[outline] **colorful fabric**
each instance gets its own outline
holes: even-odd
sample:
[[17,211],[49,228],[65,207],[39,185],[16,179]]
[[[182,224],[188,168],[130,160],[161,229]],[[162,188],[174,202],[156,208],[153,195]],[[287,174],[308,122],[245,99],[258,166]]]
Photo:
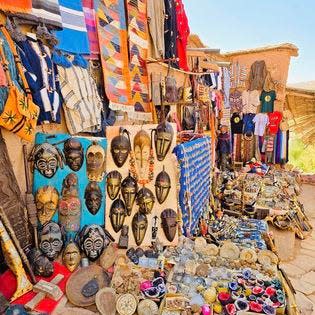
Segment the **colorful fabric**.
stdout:
[[63,31],[57,31],[56,35],[59,41],[58,45],[54,48],[70,53],[77,54],[90,54],[89,44],[87,31],[81,0],[59,0],[62,21]]
[[14,13],[26,13],[31,11],[32,7],[32,1],[30,0],[0,0],[0,7],[2,11],[8,11]]
[[87,30],[88,34],[89,44],[91,54],[88,58],[94,59],[98,59],[100,52],[100,51],[97,32],[96,25],[96,16],[94,8],[94,1],[92,0],[82,0],[82,3],[85,20]]
[[130,91],[131,90],[128,63],[127,31],[126,26],[124,0],[101,0],[99,4],[97,12],[97,23],[98,35],[104,79],[106,94],[110,102],[110,108],[114,110],[121,110],[132,113],[133,109]]
[[269,134],[273,134],[273,135],[277,134],[278,130],[279,130],[279,126],[282,119],[282,115],[281,112],[275,111],[277,112],[268,113],[269,121]]
[[147,11],[146,0],[127,0],[128,27],[129,49],[130,63],[129,70],[130,68],[131,91],[132,103],[136,112],[149,112],[149,96],[148,91],[149,81],[146,64],[148,52],[148,42]]
[[269,92],[263,91],[262,92],[260,97],[261,105],[261,112],[264,113],[268,113],[273,112],[274,108],[274,102],[276,99],[276,92],[273,90]]
[[232,110],[232,111],[241,112],[242,112],[243,105],[242,102],[242,93],[240,91],[236,90],[231,93],[230,94],[229,100],[230,106]]

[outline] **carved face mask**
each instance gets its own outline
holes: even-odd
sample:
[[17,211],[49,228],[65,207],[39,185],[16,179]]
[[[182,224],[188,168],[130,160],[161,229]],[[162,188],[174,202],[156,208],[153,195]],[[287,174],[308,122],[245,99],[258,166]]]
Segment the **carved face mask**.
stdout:
[[51,260],[53,260],[58,257],[63,245],[62,235],[60,227],[57,223],[53,222],[49,222],[45,224],[40,232],[39,242],[39,246],[44,255],[50,259]]
[[113,159],[115,163],[119,168],[123,166],[127,159],[131,148],[129,134],[127,130],[122,128],[120,130],[120,135],[113,138],[111,142],[111,152]]
[[169,176],[165,171],[164,165],[163,167],[163,171],[158,174],[156,178],[155,185],[155,190],[157,199],[159,203],[160,204],[161,204],[167,199],[171,186],[171,181]]
[[63,150],[65,157],[66,163],[72,171],[79,171],[82,166],[84,158],[83,150],[82,146],[80,142],[74,138],[69,138],[71,139],[66,140],[64,144],[64,148]]
[[109,196],[111,200],[113,200],[117,197],[120,190],[122,177],[120,173],[119,172],[115,170],[116,171],[111,171],[107,176],[107,191]]
[[171,124],[166,121],[160,123],[154,131],[155,131],[154,141],[155,143],[155,148],[158,161],[163,161],[165,158],[171,146],[174,135],[174,131],[171,125]]
[[97,260],[102,253],[105,247],[108,245],[106,236],[104,231],[99,225],[94,224],[87,226],[83,227],[81,231],[79,236],[80,244],[81,249],[89,259],[89,260],[93,261]]
[[31,153],[30,159],[33,163],[33,167],[39,171],[42,175],[48,178],[52,178],[57,171],[59,166],[63,169],[63,158],[62,154],[59,149],[54,146],[46,142],[42,144],[35,145]]
[[177,213],[172,209],[165,209],[161,214],[162,227],[165,235],[168,241],[172,242],[174,239],[176,234],[177,228]]
[[127,215],[130,216],[134,203],[135,199],[138,189],[137,181],[129,174],[129,176],[124,179],[121,186],[121,190],[123,198],[124,199],[127,211]]
[[90,181],[94,181],[101,182],[103,179],[105,171],[106,156],[105,151],[102,146],[96,143],[98,142],[93,142],[93,144],[88,147],[86,154],[87,174],[88,178]]
[[110,211],[110,218],[113,229],[116,233],[121,229],[124,223],[125,218],[126,214],[126,210],[125,205],[122,199],[120,199],[120,197],[114,201],[111,206]]
[[151,148],[151,140],[149,135],[146,131],[142,130],[141,130],[135,135],[134,140],[134,149],[135,159],[139,170],[148,168],[150,156]]
[[138,245],[136,246],[140,246],[145,236],[148,225],[148,221],[146,215],[142,213],[138,212],[134,215],[134,216],[132,220],[132,229],[136,244]]
[[139,211],[145,214],[150,214],[153,208],[155,200],[154,195],[151,190],[145,187],[142,187],[138,192],[136,196],[136,200],[137,204],[139,207]]
[[62,258],[63,260],[63,262],[70,272],[72,272],[79,266],[81,258],[79,247],[72,241],[68,243],[64,250]]
[[97,182],[90,182],[87,186],[85,192],[84,199],[85,197],[85,203],[87,208],[91,214],[96,215],[99,210],[101,206],[102,200],[102,193],[100,188]]
[[35,275],[41,276],[44,277],[49,277],[53,274],[54,270],[53,264],[49,260],[47,257],[45,257],[41,251],[35,248],[33,248],[28,255],[28,258],[31,265],[33,269]]
[[56,211],[58,206],[59,196],[58,192],[54,187],[50,186],[44,186],[40,188],[36,192],[35,196],[35,200],[37,211],[37,215],[40,223],[43,225],[52,219]]

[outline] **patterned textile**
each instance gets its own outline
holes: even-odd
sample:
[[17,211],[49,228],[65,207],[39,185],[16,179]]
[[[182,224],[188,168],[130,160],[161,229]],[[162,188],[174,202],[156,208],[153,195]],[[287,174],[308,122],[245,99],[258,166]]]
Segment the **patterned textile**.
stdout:
[[[146,64],[146,62],[148,51],[148,34],[147,17],[146,10],[147,12],[146,0],[127,0],[128,26],[129,49],[130,61],[130,67],[129,65],[130,72],[132,104],[133,104],[136,112],[149,112],[149,103],[148,86],[149,82]],[[150,119],[151,114],[149,114]]]
[[90,54],[89,58],[94,59],[98,59],[100,52],[99,44],[98,39],[96,27],[96,16],[94,8],[94,1],[92,0],[82,0],[83,11],[84,13],[86,26],[87,28],[89,43],[91,55]]
[[240,65],[237,61],[236,63],[233,63],[231,67],[229,69],[230,74],[230,78],[231,88],[244,87],[245,87],[245,84],[247,76],[247,70],[245,66],[244,65]]
[[56,35],[60,43],[54,48],[62,50],[69,53],[80,54],[88,54],[90,53],[88,37],[87,32],[81,0],[59,0],[62,21],[63,31],[57,31]]
[[205,137],[199,139],[184,143],[177,146],[174,149],[178,161],[180,165],[180,181],[179,202],[182,213],[183,227],[183,232],[186,233],[189,231],[193,234],[198,224],[199,220],[204,211],[206,211],[209,205],[210,195],[211,179],[210,175],[211,169],[211,141],[210,137]]
[[32,7],[32,1],[30,0],[0,0],[0,6],[1,10],[6,11],[8,11],[14,13],[21,13],[30,12]]

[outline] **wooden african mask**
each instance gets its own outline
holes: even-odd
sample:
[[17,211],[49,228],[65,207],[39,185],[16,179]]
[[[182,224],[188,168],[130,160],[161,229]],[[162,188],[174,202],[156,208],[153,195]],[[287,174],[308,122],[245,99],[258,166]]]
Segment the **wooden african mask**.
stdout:
[[28,257],[29,261],[35,275],[41,276],[44,277],[49,277],[53,275],[54,269],[53,263],[45,256],[43,254],[39,249],[33,248],[29,251]]
[[103,180],[105,172],[106,156],[106,154],[104,148],[95,141],[93,141],[93,142],[88,148],[86,154],[87,176],[90,181],[95,181],[100,182]]
[[142,130],[141,130],[135,135],[134,140],[134,152],[135,160],[138,170],[140,177],[145,177],[146,174],[149,168],[150,157],[151,149],[151,139],[149,135],[146,131]]
[[117,197],[121,187],[121,183],[122,177],[120,173],[117,171],[115,170],[108,173],[107,178],[107,192],[111,200],[113,200]]
[[64,148],[63,150],[66,162],[70,169],[74,171],[79,171],[81,168],[83,164],[84,159],[84,155],[83,148],[81,144],[78,140],[74,138],[69,138],[71,139],[66,140],[64,144]]
[[111,206],[110,210],[110,214],[109,214],[111,222],[113,229],[116,233],[121,230],[122,226],[123,226],[126,214],[126,208],[124,203],[122,199],[120,197],[114,201]]
[[64,178],[63,183],[61,197],[59,201],[59,222],[60,224],[66,232],[76,232],[80,229],[81,207],[81,202],[79,197],[78,188],[78,176],[74,173],[70,173]]
[[155,190],[157,199],[159,203],[160,204],[161,204],[167,199],[171,186],[171,181],[170,177],[166,171],[165,172],[165,168],[163,165],[163,170],[157,175],[155,183]]
[[174,131],[172,125],[166,121],[164,121],[159,124],[155,130],[153,130],[155,133],[154,140],[156,153],[158,161],[163,161],[165,158],[170,149],[173,139],[174,135]]
[[122,167],[126,161],[130,152],[131,148],[130,140],[128,131],[124,128],[120,128],[120,132],[119,136],[114,137],[111,142],[111,152],[113,160],[117,167]]
[[129,173],[128,177],[126,177],[123,181],[121,185],[121,190],[122,196],[124,200],[126,207],[127,211],[127,215],[130,216],[135,201],[136,195],[138,191],[138,187],[137,182]]
[[66,246],[63,252],[62,259],[64,264],[68,269],[71,272],[73,272],[80,264],[81,257],[80,250],[76,243],[72,241],[70,241]]
[[162,227],[165,235],[168,241],[172,242],[174,239],[176,234],[177,228],[177,213],[172,209],[166,209],[162,211],[161,215]]
[[132,230],[136,244],[138,245],[136,246],[140,246],[144,239],[148,225],[148,221],[146,215],[140,212],[136,212],[132,220]]
[[149,189],[145,187],[142,187],[138,192],[136,196],[136,200],[137,204],[139,207],[139,211],[145,214],[150,214],[153,208],[155,202],[155,198],[153,192]]
[[59,225],[57,223],[50,221],[43,226],[42,229],[39,234],[39,246],[41,250],[46,257],[51,260],[53,260],[58,257],[63,245],[63,241],[61,229]]
[[58,148],[46,142],[41,144],[35,145],[30,155],[29,161],[33,162],[33,167],[38,170],[41,174],[47,178],[52,178],[57,171],[59,167],[63,168],[63,158],[62,154]]
[[44,186],[40,188],[36,191],[35,197],[35,201],[37,212],[37,216],[40,223],[42,225],[46,223],[51,220],[55,213],[57,209],[59,200],[59,194],[57,190],[53,187],[51,186]]
[[103,196],[102,195],[101,189],[98,184],[97,182],[90,182],[87,186],[85,190],[84,199],[85,197],[85,202],[86,206],[90,213],[94,215],[97,214],[101,206]]

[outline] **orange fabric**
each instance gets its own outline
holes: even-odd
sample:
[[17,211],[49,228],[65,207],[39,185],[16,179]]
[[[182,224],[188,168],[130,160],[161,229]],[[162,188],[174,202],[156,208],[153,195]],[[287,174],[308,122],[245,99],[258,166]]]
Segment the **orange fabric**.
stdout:
[[0,0],[0,6],[1,10],[16,13],[26,13],[31,11],[32,7],[32,0]]

